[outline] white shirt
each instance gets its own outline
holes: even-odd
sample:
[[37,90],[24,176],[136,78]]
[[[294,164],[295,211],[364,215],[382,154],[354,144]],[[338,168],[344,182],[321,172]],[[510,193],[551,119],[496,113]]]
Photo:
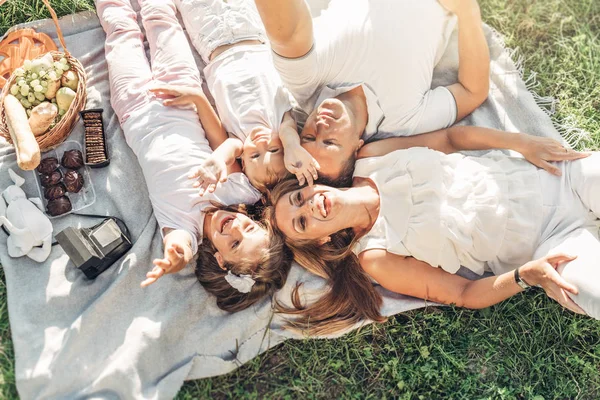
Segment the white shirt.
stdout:
[[[362,83],[370,89],[377,100],[367,100],[380,107],[384,116],[373,139],[379,139],[392,136],[404,136],[436,130],[452,125],[456,118],[456,103],[450,91],[445,87],[431,88],[433,69],[443,54],[451,34],[456,24],[456,18],[444,10],[437,0],[332,0],[328,9],[314,20],[314,45],[310,52],[301,58],[291,59],[274,54],[274,61],[284,83],[305,111],[309,113],[318,105],[317,99],[325,86],[332,88],[352,87]],[[371,111],[374,107],[369,103],[369,119],[372,119]]]
[[244,141],[253,128],[261,126],[278,132],[285,112],[292,108],[289,93],[284,87],[280,77],[273,64],[272,53],[268,45],[240,45],[229,49],[218,56],[207,65],[204,72],[209,90],[215,100],[215,104],[220,118],[227,132]]
[[195,111],[165,107],[158,101],[151,101],[145,106],[131,114],[123,126],[126,141],[136,155],[143,171],[154,213],[162,232],[164,228],[180,229],[189,232],[192,238],[192,252],[196,253],[203,234],[204,209],[211,206],[211,200],[227,205],[243,203],[252,204],[258,201],[262,195],[249,182],[245,174],[237,173],[229,175],[225,183],[218,186],[214,193],[200,197],[197,188],[192,187],[193,181],[187,178],[189,170],[213,153]]

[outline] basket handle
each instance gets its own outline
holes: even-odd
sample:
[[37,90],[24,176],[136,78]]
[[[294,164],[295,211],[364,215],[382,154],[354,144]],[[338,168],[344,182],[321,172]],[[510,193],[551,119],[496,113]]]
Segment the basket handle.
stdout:
[[51,6],[49,2],[49,0],[42,0],[45,5],[49,11],[56,27],[58,38],[63,49],[65,54],[70,56],[70,52],[67,50],[66,45],[64,41],[64,37],[58,21],[58,18],[54,10]]

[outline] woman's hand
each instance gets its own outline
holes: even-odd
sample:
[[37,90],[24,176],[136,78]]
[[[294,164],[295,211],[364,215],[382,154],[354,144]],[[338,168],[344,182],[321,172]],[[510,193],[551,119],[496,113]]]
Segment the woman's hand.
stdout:
[[146,279],[141,283],[141,287],[146,287],[154,283],[164,275],[177,272],[184,268],[191,260],[193,255],[189,235],[186,231],[174,230],[166,235],[164,241],[164,255],[162,259],[153,260],[154,268],[146,274]]
[[149,89],[150,92],[163,99],[163,105],[173,107],[183,107],[196,106],[199,99],[201,99],[205,96],[201,89],[185,87],[186,86],[166,85],[162,85]]
[[569,161],[584,158],[592,154],[588,152],[579,152],[565,147],[560,143],[553,139],[525,134],[520,134],[518,145],[514,150],[520,153],[531,163],[540,168],[544,169],[553,175],[560,176],[562,172],[558,167],[549,163],[552,161]]
[[298,144],[298,145],[289,146],[284,149],[284,161],[286,169],[297,177],[300,187],[307,181],[309,186],[312,186],[314,180],[318,179],[318,175],[317,171],[321,168],[319,164],[308,151]]
[[215,157],[213,154],[202,162],[202,164],[191,169],[188,174],[188,179],[197,179],[192,186],[199,189],[199,195],[202,196],[207,192],[212,194],[216,189],[217,184],[225,182],[227,179],[227,166],[225,161],[219,157]]
[[534,260],[524,265],[519,271],[522,278],[527,284],[534,286],[541,286],[545,291],[548,297],[556,301],[564,307],[576,313],[585,315],[585,312],[568,296],[567,292],[572,294],[577,295],[578,291],[576,287],[564,280],[556,270],[560,264],[574,260],[577,256],[572,256],[561,253]]

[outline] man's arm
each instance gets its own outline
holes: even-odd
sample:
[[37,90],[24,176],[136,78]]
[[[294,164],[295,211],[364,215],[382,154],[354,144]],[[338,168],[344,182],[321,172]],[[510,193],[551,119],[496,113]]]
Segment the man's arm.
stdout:
[[303,56],[309,52],[313,44],[313,32],[312,17],[308,6],[304,0],[255,0],[256,5],[266,30],[272,49],[278,54],[284,57],[291,58],[298,58]]
[[469,114],[485,101],[488,95],[489,87],[490,61],[489,51],[483,30],[480,9],[476,0],[439,0],[444,7],[456,14],[458,21],[458,34],[459,58],[458,83],[448,86],[456,101],[457,109],[457,122]]
[[488,128],[469,126],[454,126],[446,129],[414,136],[390,138],[370,143],[362,147],[358,154],[358,159],[362,158],[382,156],[396,150],[407,149],[411,147],[425,147],[448,154],[460,151],[500,149],[507,149],[519,152],[531,163],[556,175],[560,175],[560,169],[548,161],[558,161],[573,160],[586,157],[591,153],[581,152],[566,148],[558,142],[552,139],[521,133],[512,133]]

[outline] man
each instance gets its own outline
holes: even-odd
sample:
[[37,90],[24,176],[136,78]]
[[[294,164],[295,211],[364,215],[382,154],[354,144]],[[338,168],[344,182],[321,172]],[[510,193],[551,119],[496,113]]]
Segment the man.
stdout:
[[[305,0],[255,0],[272,46],[275,65],[284,83],[309,115],[300,136],[301,145],[320,163],[320,177],[341,185],[340,177],[349,178],[357,152],[365,142],[391,137],[407,136],[446,128],[470,113],[486,99],[489,87],[489,53],[483,32],[479,7],[476,0],[405,0],[332,0],[328,9],[313,21]],[[431,88],[433,70],[443,53],[456,22],[459,30],[459,65],[458,82],[447,87]]]

